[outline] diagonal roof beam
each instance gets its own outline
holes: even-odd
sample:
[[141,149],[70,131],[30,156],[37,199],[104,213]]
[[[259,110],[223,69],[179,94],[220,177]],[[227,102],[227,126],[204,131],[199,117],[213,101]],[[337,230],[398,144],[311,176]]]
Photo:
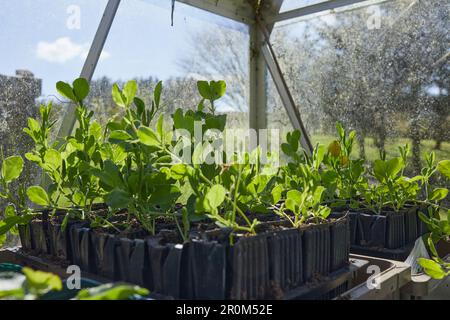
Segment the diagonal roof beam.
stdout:
[[299,130],[301,133],[301,137],[300,141],[302,146],[308,155],[312,154],[313,147],[309,136],[300,114],[299,110],[296,106],[295,103],[283,74],[282,70],[279,64],[275,53],[270,42],[270,35],[262,21],[258,20],[258,26],[263,34],[265,41],[262,47],[262,55],[271,74],[274,82],[283,104],[294,128]]
[[[101,54],[108,35],[118,9],[121,0],[108,0],[106,7],[88,54],[81,72],[80,77],[91,81]],[[67,108],[58,133],[58,137],[62,137],[70,135],[72,132],[76,121],[75,108],[74,104],[69,104]]]
[[366,2],[369,5],[382,2],[390,1],[392,0],[379,0],[375,1],[371,0],[330,0],[311,5],[302,7],[281,13],[277,15],[266,16],[264,21],[268,24],[296,18],[308,15],[319,13],[324,11],[336,9],[338,8]]
[[246,1],[238,0],[175,0],[181,3],[219,15],[233,20],[239,22],[246,24],[251,24],[255,22],[255,13],[253,8],[250,3]]

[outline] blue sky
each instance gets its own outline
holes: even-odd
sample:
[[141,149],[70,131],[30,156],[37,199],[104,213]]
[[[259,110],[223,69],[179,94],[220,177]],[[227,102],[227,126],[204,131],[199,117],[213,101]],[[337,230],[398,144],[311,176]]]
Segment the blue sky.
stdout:
[[[106,4],[107,0],[8,0],[3,2],[0,14],[0,74],[14,75],[16,69],[27,69],[33,72],[36,77],[43,79],[43,96],[54,94],[54,84],[59,80],[72,80],[78,76]],[[162,79],[183,74],[176,62],[188,53],[188,37],[193,32],[198,32],[203,29],[224,26],[228,28],[246,30],[243,26],[220,17],[177,3],[175,9],[174,26],[170,26],[170,0],[122,0],[94,78],[106,75],[114,79],[127,79],[135,77],[154,76]],[[80,29],[69,28],[67,24],[74,17],[73,4],[80,9]]]

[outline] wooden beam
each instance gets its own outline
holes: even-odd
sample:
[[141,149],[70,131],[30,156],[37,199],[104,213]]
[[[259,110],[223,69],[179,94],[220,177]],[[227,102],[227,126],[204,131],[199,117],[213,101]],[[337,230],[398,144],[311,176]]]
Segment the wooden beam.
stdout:
[[246,24],[251,24],[255,22],[255,13],[253,7],[247,1],[237,0],[175,0],[181,3],[219,15],[233,20],[239,22]]
[[311,5],[302,7],[274,15],[264,17],[266,23],[273,23],[304,16],[319,13],[324,11],[331,10],[346,6],[367,2],[369,4],[371,4],[388,1],[386,0],[377,1],[363,0],[330,0]]
[[[118,8],[120,4],[120,0],[109,0],[106,7],[98,28],[81,72],[80,77],[87,79],[89,81],[91,80],[98,62],[108,35]],[[59,130],[58,137],[64,137],[71,134],[76,121],[75,111],[75,107],[73,104],[69,104]]]
[[272,47],[270,43],[269,34],[263,23],[257,23],[264,36],[265,41],[261,51],[267,66],[271,74],[276,87],[285,108],[293,126],[293,127],[301,132],[301,145],[308,155],[312,153],[313,147],[306,128],[303,123],[299,110],[296,106],[285,79]]

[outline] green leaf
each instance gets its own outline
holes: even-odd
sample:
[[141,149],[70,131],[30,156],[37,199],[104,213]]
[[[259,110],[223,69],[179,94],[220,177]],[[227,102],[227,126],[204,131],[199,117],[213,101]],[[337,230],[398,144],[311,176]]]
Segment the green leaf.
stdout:
[[206,81],[198,81],[197,83],[197,87],[200,94],[204,99],[211,100],[212,94],[211,92],[209,83]]
[[280,184],[273,188],[271,193],[272,195],[273,204],[277,204],[281,199],[283,190],[284,190],[283,186]]
[[136,95],[137,89],[138,89],[137,82],[134,80],[130,80],[132,81],[128,81],[124,87],[123,90],[122,94],[125,96],[126,100],[126,105],[129,106],[133,101]]
[[62,160],[61,154],[56,150],[52,149],[48,149],[50,150],[47,150],[44,156],[44,161],[46,166],[54,170],[58,169],[61,166]]
[[149,203],[157,204],[161,207],[168,207],[163,205],[172,205],[174,202],[180,195],[179,189],[175,186],[173,185],[161,185],[156,188],[156,189],[152,194],[149,200]]
[[226,190],[222,185],[216,184],[211,187],[208,191],[205,196],[205,201],[206,199],[207,203],[211,208],[216,209],[224,202],[226,194]]
[[78,102],[77,98],[70,84],[60,81],[58,83],[57,81],[56,88],[57,90],[60,95],[76,103]]
[[138,114],[141,115],[145,112],[145,102],[141,99],[137,97],[135,97],[134,100],[133,100],[137,110]]
[[386,162],[386,173],[388,177],[394,178],[402,169],[404,165],[403,162],[402,158],[398,157],[396,157],[391,159]]
[[328,218],[328,217],[331,213],[331,208],[322,206],[321,207],[319,210],[320,216],[324,219]]
[[286,208],[294,213],[297,213],[298,204],[294,199],[290,198],[288,198],[287,200],[286,198],[285,204]]
[[33,270],[27,267],[23,267],[22,272],[26,278],[26,285],[29,292],[38,296],[40,296],[48,292],[53,291],[58,291],[62,290],[62,283],[61,279],[57,275],[50,273],[37,270]]
[[287,140],[293,152],[297,152],[298,151],[300,136],[301,138],[301,132],[298,130],[294,130],[287,136]]
[[40,125],[38,121],[32,118],[28,118],[27,124],[28,122],[28,127],[33,131],[31,132],[36,132],[40,131]]
[[442,279],[447,275],[441,265],[436,262],[432,260],[423,258],[419,258],[418,262],[429,276],[435,279]]
[[11,204],[9,205],[5,208],[4,215],[6,218],[9,217],[15,217],[16,215],[16,211],[14,205]]
[[126,98],[122,93],[117,84],[114,84],[112,88],[112,97],[114,101],[117,105],[122,107],[125,108],[127,107],[127,103]]
[[141,126],[138,130],[137,134],[139,139],[142,144],[149,146],[159,146],[160,142],[155,132],[151,129],[149,127]]
[[204,162],[203,155],[204,149],[202,144],[200,143],[198,143],[195,147],[193,152],[192,155],[192,164],[194,164],[196,166],[201,164]]
[[115,130],[117,131],[112,131],[109,136],[109,140],[112,141],[122,141],[131,140],[133,139],[132,136],[125,131],[123,130]]
[[103,170],[95,169],[91,170],[92,174],[99,178],[102,183],[110,187],[109,191],[110,190],[111,190],[115,187],[122,186],[123,184],[121,173],[116,164],[112,161],[108,159],[104,163]]
[[13,156],[6,158],[3,162],[1,172],[2,177],[6,183],[8,183],[16,179],[21,175],[23,168],[23,159],[19,156]]
[[317,169],[319,169],[321,164],[323,161],[325,155],[326,149],[324,145],[319,145],[315,148],[314,153],[315,155],[314,160],[314,167]]
[[75,299],[80,300],[121,300],[130,299],[133,295],[146,296],[150,293],[148,290],[137,286],[125,285],[109,284],[105,284],[97,287],[84,289],[80,290]]
[[3,235],[10,231],[17,225],[24,225],[28,224],[31,220],[33,216],[31,215],[19,216],[16,215],[12,216],[6,217],[2,220],[0,220],[0,235]]
[[159,81],[155,87],[154,91],[154,95],[153,100],[155,104],[156,108],[158,108],[160,104],[160,101],[162,89],[162,81]]
[[380,159],[376,159],[374,162],[373,170],[374,174],[378,181],[382,182],[386,176],[386,162]]
[[338,135],[341,140],[345,137],[345,131],[341,124],[338,122],[336,122],[336,128]]
[[223,115],[212,116],[205,119],[205,122],[207,129],[216,129],[220,131],[224,131],[226,125],[226,121],[227,115],[225,114]]
[[450,179],[450,160],[443,160],[439,162],[437,166],[438,171],[448,179]]
[[209,87],[210,85],[210,93],[211,95],[210,100],[216,100],[220,98],[225,94],[226,90],[226,85],[225,81],[220,80],[218,81],[211,81]]
[[183,178],[187,175],[188,172],[187,167],[185,164],[183,164],[179,163],[181,164],[176,164],[171,167],[171,177],[177,180],[179,180]]
[[287,192],[287,199],[291,199],[293,201],[297,204],[300,204],[302,200],[302,193],[300,191],[296,190],[291,190]]
[[444,188],[437,188],[433,190],[429,196],[429,199],[432,201],[439,201],[445,199],[448,194],[448,189]]
[[106,203],[111,207],[115,209],[122,209],[127,208],[127,207],[132,200],[132,196],[131,196],[125,191],[121,189],[117,188],[114,188],[106,197]]
[[47,192],[41,187],[39,186],[32,186],[27,189],[27,194],[30,200],[34,203],[43,206],[49,206],[50,202]]
[[[5,208],[4,212],[4,216],[6,219],[11,218],[9,219],[17,217],[15,206],[11,204],[10,204]],[[15,225],[9,231],[13,234],[17,234],[18,232],[17,227],[16,229]],[[17,221],[15,224],[18,224]],[[1,231],[0,233],[1,235]]]
[[83,100],[88,96],[90,88],[89,87],[89,83],[86,79],[82,78],[77,78],[73,83],[73,92],[78,100],[79,101],[81,102]]
[[164,126],[164,114],[161,114],[158,120],[156,125],[156,129],[161,141],[164,139],[164,130],[163,132]]
[[322,199],[323,192],[325,191],[325,187],[321,186],[318,186],[314,192],[313,198],[314,200],[314,204],[318,204],[321,203]]
[[398,157],[396,157],[386,161],[380,159],[376,159],[374,162],[374,174],[377,179],[381,182],[385,179],[391,178],[395,178],[397,174],[401,171],[404,166],[402,158]]

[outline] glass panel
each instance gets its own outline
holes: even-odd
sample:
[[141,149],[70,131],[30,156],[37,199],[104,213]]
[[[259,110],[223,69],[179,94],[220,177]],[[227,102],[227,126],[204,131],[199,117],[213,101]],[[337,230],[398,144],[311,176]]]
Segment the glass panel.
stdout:
[[163,80],[163,97],[164,105],[163,112],[170,113],[179,107],[186,108],[195,108],[200,100],[196,84],[197,80],[225,80],[227,84],[227,92],[217,105],[218,112],[228,113],[230,127],[248,128],[248,31],[246,26],[204,11],[176,2],[172,27],[170,1],[130,0],[122,2],[104,48],[109,57],[100,62],[95,73],[93,84],[95,92],[91,97],[94,101],[93,106],[102,123],[119,111],[109,99],[111,87],[114,82],[122,83],[132,79],[137,79],[141,90],[139,94],[145,98],[149,96],[158,80]]
[[420,164],[419,159],[425,151],[435,150],[438,159],[450,157],[449,116],[448,97],[449,83],[448,46],[450,23],[447,1],[432,0],[424,2],[403,0],[384,2],[380,4],[345,12],[333,13],[293,23],[277,23],[271,38],[276,53],[294,98],[314,142],[328,143],[333,138],[335,121],[341,121],[345,127],[357,130],[360,144],[354,152],[372,160],[378,157],[380,151],[386,151],[388,155],[397,155],[397,145],[409,143],[413,150],[412,163],[416,169]]
[[[56,97],[55,83],[60,80],[71,81],[79,75],[89,48],[106,5],[106,0],[95,1],[87,0],[22,0],[20,1],[2,1],[0,15],[0,146],[4,156],[15,155],[22,155],[31,149],[31,140],[22,130],[27,124],[27,118],[36,115],[38,102],[45,101],[54,101],[54,107],[57,111],[56,118],[61,117],[63,105]],[[24,171],[19,182],[25,186],[34,183],[39,175],[27,162]],[[7,240],[6,245],[17,245],[17,238],[12,238]],[[0,201],[0,212],[5,204]]]
[[312,5],[323,2],[325,2],[328,0],[284,0],[281,7],[280,12],[283,12],[292,10],[303,7]]
[[286,135],[286,133],[293,130],[292,124],[284,106],[279,95],[273,80],[271,76],[270,72],[267,72],[267,123],[268,129],[276,128],[280,130],[280,135],[283,140]]
[[[44,99],[52,99],[56,92],[55,83],[60,80],[69,81],[79,76],[81,69],[103,13],[107,0],[92,1],[88,0],[24,0],[20,1],[3,1],[0,13],[1,26],[0,31],[0,41],[3,47],[9,50],[0,50],[0,75],[14,76],[17,70],[26,69],[33,73],[36,79],[42,79],[42,90],[39,96]],[[106,52],[102,58],[106,58]]]

